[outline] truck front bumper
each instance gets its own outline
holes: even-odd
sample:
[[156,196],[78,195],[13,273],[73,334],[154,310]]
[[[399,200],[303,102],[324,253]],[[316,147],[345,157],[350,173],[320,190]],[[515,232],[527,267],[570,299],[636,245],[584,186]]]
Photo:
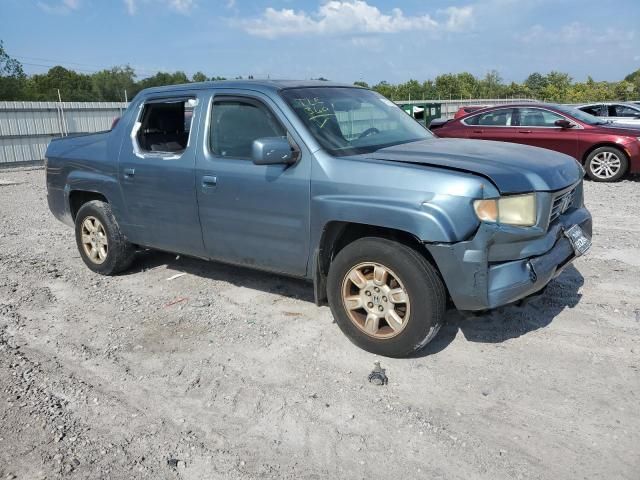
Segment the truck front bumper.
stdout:
[[[576,258],[571,243],[562,232],[574,225],[579,225],[589,238],[592,234],[592,220],[587,208],[581,207],[568,212],[557,219],[549,228],[547,232],[539,232],[532,237],[526,230],[483,223],[471,240],[452,244],[427,244],[426,247],[433,257],[442,275],[453,302],[458,309],[474,311],[491,309],[517,301],[533,294],[542,289]],[[523,233],[519,238],[518,231]]]

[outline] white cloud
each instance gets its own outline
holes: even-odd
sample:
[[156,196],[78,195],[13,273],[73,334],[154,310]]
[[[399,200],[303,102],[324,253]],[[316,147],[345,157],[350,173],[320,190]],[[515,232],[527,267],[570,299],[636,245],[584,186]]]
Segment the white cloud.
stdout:
[[195,0],[169,0],[169,7],[181,13],[189,13],[195,5]]
[[447,30],[452,31],[462,31],[473,26],[474,25],[473,8],[472,6],[458,7],[453,6],[441,11],[448,16],[446,23]]
[[136,12],[136,5],[135,0],[124,0],[125,6],[129,15],[134,15]]
[[[135,15],[138,10],[138,6],[142,3],[147,4],[151,4],[153,3],[163,5],[167,8],[186,15],[190,13],[196,5],[196,0],[123,0],[128,14],[131,15]],[[69,0],[73,2],[78,0]]]
[[569,45],[578,44],[596,44],[619,43],[624,45],[632,41],[635,36],[635,31],[631,30],[627,30],[623,32],[619,32],[611,28],[603,29],[594,29],[579,22],[573,22],[555,30],[550,30],[538,24],[531,27],[523,33],[515,36],[519,41],[526,44],[565,44]]
[[37,3],[38,7],[47,13],[54,14],[67,14],[72,11],[77,10],[80,6],[80,0],[64,0],[53,4],[49,2],[45,2],[41,1]]
[[391,33],[413,31],[459,30],[471,24],[473,20],[473,7],[451,7],[441,12],[446,18],[442,24],[427,14],[415,16],[407,16],[398,8],[394,8],[388,13],[381,12],[377,7],[370,5],[364,0],[328,0],[320,6],[314,14],[285,8],[278,10],[271,7],[267,8],[260,17],[243,21],[241,25],[249,34],[269,38],[274,38],[282,36],[301,35],[382,33]]

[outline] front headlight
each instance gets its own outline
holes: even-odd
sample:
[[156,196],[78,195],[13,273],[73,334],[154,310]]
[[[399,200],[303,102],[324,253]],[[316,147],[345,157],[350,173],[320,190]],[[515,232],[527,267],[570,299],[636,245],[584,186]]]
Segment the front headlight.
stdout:
[[535,194],[527,194],[523,195],[518,195],[502,197],[495,199],[475,200],[473,205],[477,216],[481,221],[511,225],[522,226],[532,226],[536,224],[537,217],[536,206],[536,198]]

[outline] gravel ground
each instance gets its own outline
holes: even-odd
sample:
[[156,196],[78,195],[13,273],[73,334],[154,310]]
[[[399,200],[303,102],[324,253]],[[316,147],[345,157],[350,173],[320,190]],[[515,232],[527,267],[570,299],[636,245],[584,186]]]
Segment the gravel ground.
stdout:
[[156,252],[141,253],[131,272],[110,279],[92,274],[79,259],[71,229],[56,221],[47,210],[43,170],[0,170],[0,479],[83,478],[366,479],[638,479],[640,475],[640,182],[631,179],[613,185],[586,183],[586,201],[594,216],[595,234],[593,249],[551,284],[545,295],[522,308],[508,307],[469,320],[452,311],[438,338],[417,357],[403,360],[381,359],[390,383],[376,387],[366,380],[376,358],[352,345],[333,323],[328,308],[313,305],[311,286],[295,280]]

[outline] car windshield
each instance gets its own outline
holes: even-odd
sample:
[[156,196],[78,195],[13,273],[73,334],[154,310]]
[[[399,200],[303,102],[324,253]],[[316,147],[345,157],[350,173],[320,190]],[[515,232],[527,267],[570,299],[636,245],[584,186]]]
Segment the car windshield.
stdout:
[[323,148],[333,155],[348,155],[373,152],[385,147],[432,138],[433,134],[389,100],[375,92],[360,88],[338,87],[311,87],[305,88],[284,89],[281,94],[293,109]]
[[574,107],[562,105],[554,105],[554,108],[564,113],[569,115],[582,122],[591,125],[604,125],[609,123],[595,116],[578,109]]

